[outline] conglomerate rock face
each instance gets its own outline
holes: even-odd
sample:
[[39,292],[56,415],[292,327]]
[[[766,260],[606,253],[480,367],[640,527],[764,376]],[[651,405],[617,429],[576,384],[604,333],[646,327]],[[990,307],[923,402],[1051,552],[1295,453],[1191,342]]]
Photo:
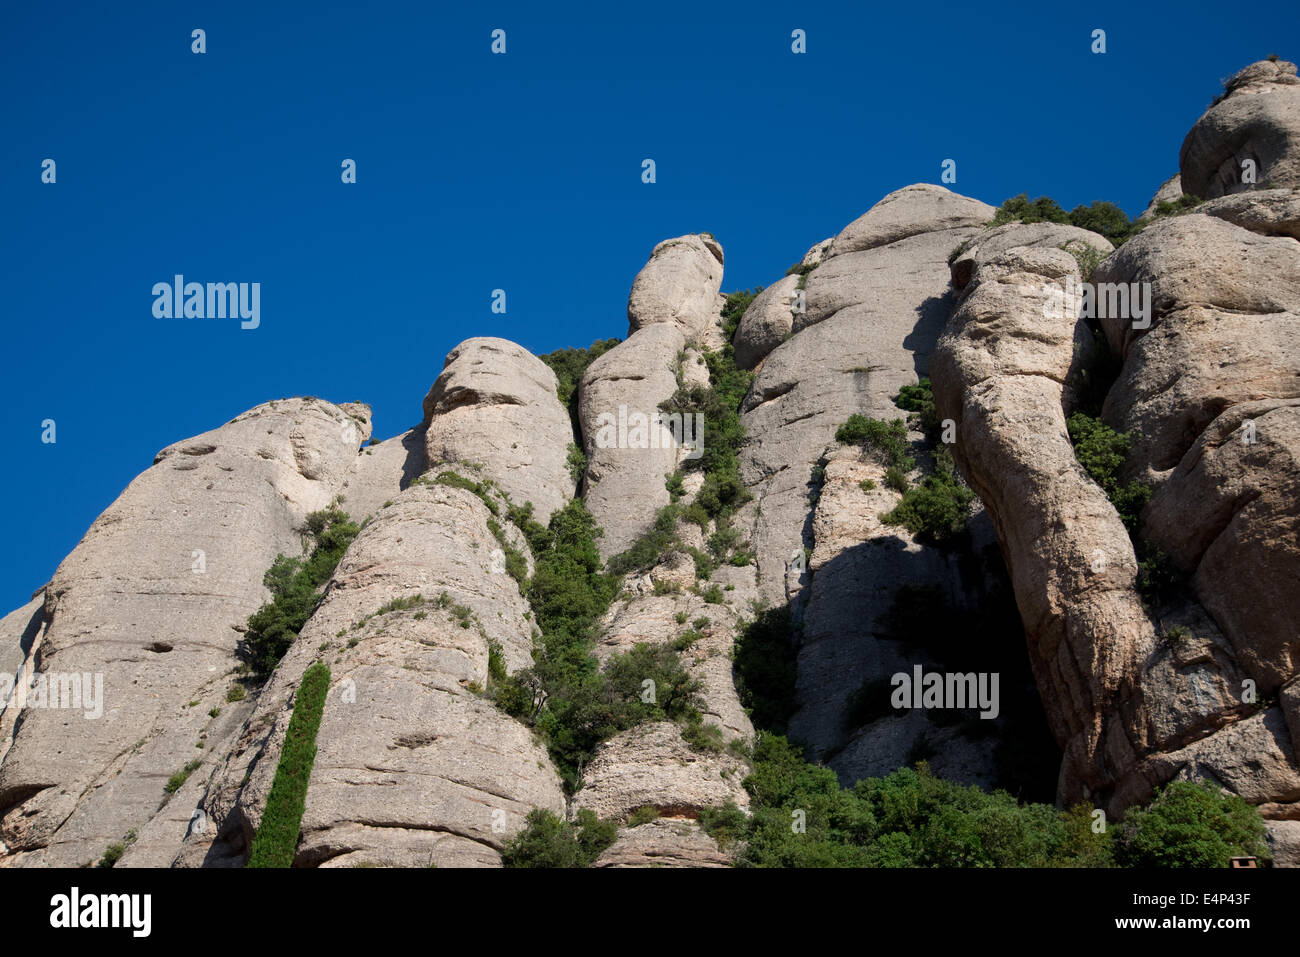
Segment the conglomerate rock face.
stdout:
[[1188,133],[1182,145],[1179,156],[1182,192],[1205,200],[1262,187],[1300,187],[1300,84],[1295,63],[1279,60],[1252,63],[1227,81],[1223,96],[1213,104]]
[[[1056,799],[1121,813],[1173,778],[1207,779],[1261,808],[1277,863],[1300,864],[1300,686],[1297,674],[1300,564],[1300,92],[1293,63],[1265,61],[1243,69],[1185,138],[1179,165],[1120,249],[1088,230],[1052,223],[990,225],[994,207],[931,184],[899,188],[808,253],[749,304],[727,344],[722,245],[707,232],[660,241],[630,286],[627,339],[588,365],[578,387],[577,435],[547,364],[502,338],[472,337],[453,349],[425,399],[419,426],[370,446],[370,408],[306,398],[273,401],[164,450],[101,516],[44,587],[0,621],[0,675],[80,695],[77,708],[30,707],[7,687],[0,701],[0,866],[81,866],[125,844],[118,866],[243,866],[264,813],[303,676],[319,660],[331,669],[295,866],[495,866],[534,808],[574,821],[587,810],[618,827],[595,866],[722,867],[733,862],[698,820],[711,808],[750,806],[746,751],[760,721],[737,670],[737,640],[764,610],[786,613],[795,674],[784,731],[846,784],[909,764],[924,752],[937,775],[988,787],[1002,784],[998,746],[1019,747],[1011,726],[1046,724],[1060,751]],[[672,542],[622,578],[592,633],[593,669],[645,644],[670,653],[695,683],[701,727],[660,719],[607,737],[566,785],[540,734],[493,703],[492,684],[534,666],[545,652],[527,584],[539,563],[517,505],[543,524],[578,495],[596,521],[601,559],[622,557],[652,529]],[[240,665],[244,623],[271,596],[263,577],[277,557],[306,554],[308,514],[337,505],[361,526],[289,651],[260,686]],[[899,394],[929,378],[948,453],[977,496],[956,539],[931,544],[888,516],[941,460],[933,426],[912,417],[902,431],[914,464],[892,475],[879,452],[835,440],[850,416],[905,420]],[[749,498],[730,518],[672,512],[698,506],[705,477],[689,465],[711,439],[657,418],[665,404],[704,389],[727,345],[754,380],[740,405],[739,477]],[[938,721],[923,710],[879,707],[893,675],[958,667],[923,623],[938,620],[960,633],[960,670],[1005,678],[1000,706],[983,720]],[[1129,525],[1075,456],[1066,419],[1099,400],[1103,422],[1131,438],[1119,476],[1151,487],[1150,501]],[[1184,584],[1153,596],[1139,586],[1157,553]],[[1125,306],[1089,314],[1086,284],[1104,301]],[[727,535],[737,544],[719,565],[707,555]],[[585,473],[575,478],[571,443],[586,453]]]
[[223,737],[227,720],[209,718],[208,711],[224,698],[228,673],[238,664],[236,630],[267,596],[261,578],[278,553],[296,554],[301,546],[299,528],[307,513],[327,506],[338,495],[358,448],[370,434],[369,409],[363,405],[338,406],[315,399],[291,399],[263,404],[217,429],[167,447],[97,520],[43,590],[42,628],[26,653],[36,673],[100,676],[102,714],[92,718],[89,709],[27,708],[18,716],[12,744],[0,769],[0,838],[9,849],[5,863],[75,866],[98,860],[108,846],[157,815],[168,778],[195,758],[212,761],[212,750],[196,751],[195,741]]

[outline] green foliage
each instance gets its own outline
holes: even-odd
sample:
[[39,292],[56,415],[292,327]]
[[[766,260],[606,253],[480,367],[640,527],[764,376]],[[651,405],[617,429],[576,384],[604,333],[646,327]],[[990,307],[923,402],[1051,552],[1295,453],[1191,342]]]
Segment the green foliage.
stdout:
[[490,494],[490,483],[476,481],[455,471],[445,470],[440,472],[432,479],[425,478],[426,482],[465,490],[477,495],[494,517],[499,515],[499,507],[496,501]]
[[1073,256],[1078,264],[1081,280],[1085,282],[1091,282],[1096,269],[1106,257],[1102,252],[1080,241],[1073,241],[1059,247]]
[[1132,224],[1127,214],[1119,207],[1113,203],[1104,201],[1095,201],[1087,206],[1077,206],[1070,212],[1068,220],[1071,225],[1102,235],[1114,245],[1119,246],[1132,235]]
[[1067,427],[1076,457],[1087,473],[1106,492],[1131,536],[1136,536],[1140,520],[1140,512],[1150,498],[1151,488],[1139,482],[1120,483],[1119,473],[1131,445],[1131,436],[1127,433],[1118,433],[1100,420],[1076,411],[1067,421]]
[[551,368],[557,379],[557,395],[562,405],[569,411],[574,436],[581,434],[578,416],[578,388],[584,373],[592,362],[621,342],[617,337],[595,341],[587,348],[567,348],[540,355],[539,359]]
[[731,343],[743,314],[749,306],[762,290],[762,286],[749,290],[738,290],[727,295],[721,314],[724,338],[727,343]]
[[574,868],[590,866],[603,851],[614,842],[617,835],[617,824],[612,821],[599,821],[590,809],[579,810],[575,822],[567,822],[549,810],[538,808],[528,812],[525,828],[508,843],[502,854],[502,863],[507,867]]
[[495,519],[489,518],[487,522],[487,526],[490,532],[496,540],[503,553],[506,572],[519,584],[521,592],[525,590],[527,575],[527,560],[523,553],[509,542],[505,535],[504,531]]
[[1226,868],[1233,856],[1253,856],[1267,860],[1269,854],[1264,838],[1265,826],[1258,810],[1236,795],[1224,795],[1211,785],[1199,782],[1179,781],[1165,786],[1147,808],[1132,809],[1125,815],[1117,842],[1116,857],[1122,865],[1136,867],[1189,867]]
[[886,524],[904,526],[925,544],[942,545],[949,543],[964,530],[970,515],[970,507],[975,497],[974,492],[960,480],[946,448],[941,447],[935,452],[936,468],[935,474],[927,475],[919,486],[906,488],[902,499],[895,508],[881,517]]
[[244,700],[246,696],[245,688],[241,685],[237,684],[233,684],[227,688],[226,699],[227,703],[232,703]]
[[169,795],[173,794],[183,786],[193,771],[197,769],[201,764],[200,760],[196,759],[189,762],[179,771],[171,775],[164,786],[164,791]]
[[1113,203],[1102,201],[1095,201],[1086,206],[1078,205],[1067,214],[1055,201],[1047,197],[1040,197],[1032,201],[1023,193],[1004,201],[989,225],[996,226],[1016,221],[1027,223],[1047,222],[1068,224],[1100,234],[1117,246],[1121,244],[1134,233],[1134,225],[1124,211]]
[[316,738],[329,688],[330,670],[323,662],[316,662],[305,671],[296,693],[293,711],[260,826],[253,841],[247,866],[287,868],[292,865],[297,844],[310,776],[316,753]]
[[1032,201],[1028,199],[1027,194],[1023,193],[1005,200],[999,208],[990,222],[989,226],[998,226],[1017,221],[1027,224],[1042,222],[1069,223],[1069,216],[1055,201],[1047,197],[1039,197]]
[[100,868],[113,868],[124,854],[126,849],[125,844],[118,842],[109,845],[97,865]]
[[933,396],[931,381],[927,378],[921,378],[917,385],[903,385],[894,400],[895,405],[915,415],[916,424],[918,428],[934,441],[941,424]]
[[1204,201],[1192,194],[1184,194],[1173,200],[1161,200],[1157,204],[1152,217],[1156,219],[1183,214],[1200,205]]
[[696,714],[687,720],[681,730],[682,739],[691,747],[698,751],[718,753],[723,750],[726,742],[723,733],[717,725],[705,723],[700,715]]
[[[1097,865],[1099,858],[1090,845],[1081,847],[1077,833],[1067,824],[1066,817],[1047,804],[1020,804],[1005,791],[987,792],[935,778],[925,765],[900,769],[883,778],[863,779],[851,788],[841,788],[833,771],[811,765],[782,737],[760,732],[755,745],[752,774],[743,782],[751,797],[750,818],[728,807],[700,814],[700,824],[722,844],[741,847],[738,865],[754,867],[1029,867]],[[792,827],[795,811],[803,811],[805,830],[801,833]]]
[[[593,630],[615,594],[618,578],[603,572],[595,541],[600,531],[581,500],[573,500],[553,515],[545,537],[535,533],[534,572],[526,590],[540,634],[534,650],[534,666],[493,682],[489,690],[500,708],[532,726],[545,741],[569,789],[576,787],[581,768],[601,741],[644,720],[687,718],[694,707],[694,689],[671,648],[638,648],[609,660],[603,672],[594,654]],[[640,702],[641,682],[648,677],[656,682],[656,703]]]
[[755,618],[740,629],[734,644],[734,680],[740,700],[756,728],[782,734],[795,710],[796,649],[789,606],[761,611]]
[[551,532],[549,528],[536,521],[533,517],[533,506],[531,502],[525,502],[521,507],[508,502],[507,517],[523,534],[531,552],[536,556],[546,551],[551,546]]
[[910,487],[910,482],[907,471],[902,468],[895,466],[891,466],[887,468],[884,479],[885,485],[889,488],[900,493],[906,493]]
[[793,265],[787,269],[785,276],[794,275],[805,276],[815,269],[817,265],[805,264],[801,262]]
[[1140,540],[1137,544],[1137,556],[1139,564],[1136,586],[1139,595],[1150,604],[1157,606],[1164,604],[1180,594],[1187,586],[1186,576],[1178,570],[1170,557],[1157,547]]
[[313,537],[315,544],[306,560],[279,555],[264,576],[264,583],[272,595],[272,600],[262,606],[249,618],[240,651],[244,659],[254,673],[263,676],[269,675],[295,640],[319,602],[323,586],[327,583],[343,554],[361,529],[339,509],[333,507],[307,515],[305,531]]
[[417,593],[409,596],[395,598],[386,603],[378,609],[376,614],[381,615],[387,614],[399,611],[407,610],[418,607],[424,603],[424,599],[422,594]]
[[632,571],[653,567],[681,544],[675,529],[681,511],[679,506],[671,504],[660,509],[648,529],[635,539],[627,549],[610,559],[608,566],[610,573],[620,576]]
[[838,428],[834,439],[841,444],[861,446],[865,451],[874,453],[886,467],[898,469],[905,474],[916,465],[910,454],[910,447],[907,441],[907,424],[904,419],[885,420],[866,417],[855,413]]
[[631,828],[635,827],[658,820],[660,815],[658,809],[651,805],[646,805],[635,810],[628,815],[626,827]]
[[574,442],[569,442],[567,448],[566,464],[572,481],[576,484],[583,478],[587,465],[587,457],[581,448]]
[[670,503],[676,503],[685,493],[683,474],[679,471],[665,476],[665,487],[670,495]]

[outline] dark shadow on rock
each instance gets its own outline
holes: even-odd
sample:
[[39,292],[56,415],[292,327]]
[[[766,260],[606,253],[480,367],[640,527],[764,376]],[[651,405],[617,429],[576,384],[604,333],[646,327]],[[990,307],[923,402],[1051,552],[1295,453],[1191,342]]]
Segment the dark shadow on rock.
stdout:
[[916,309],[917,318],[912,330],[903,340],[903,346],[912,354],[915,373],[918,379],[928,377],[930,357],[956,305],[957,293],[950,288],[943,296],[926,298]]

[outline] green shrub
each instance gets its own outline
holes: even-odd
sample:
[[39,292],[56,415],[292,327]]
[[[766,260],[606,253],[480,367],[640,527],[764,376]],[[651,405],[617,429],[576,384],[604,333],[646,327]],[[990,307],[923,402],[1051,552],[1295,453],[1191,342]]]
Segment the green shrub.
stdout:
[[1039,197],[1032,201],[1023,193],[1004,201],[988,225],[998,226],[1017,221],[1027,224],[1042,222],[1068,223],[1070,217],[1056,202],[1048,197]]
[[1117,246],[1127,240],[1135,231],[1134,226],[1125,212],[1113,203],[1102,201],[1094,201],[1087,206],[1079,205],[1067,214],[1055,201],[1047,197],[1040,197],[1032,201],[1023,193],[1004,201],[989,225],[996,226],[1016,221],[1027,224],[1041,222],[1066,223],[1100,234]]
[[975,497],[974,492],[959,480],[955,472],[949,471],[926,476],[921,485],[905,489],[903,498],[895,508],[881,517],[886,524],[904,526],[925,544],[940,545],[947,543],[964,530],[970,515],[970,507]]
[[250,616],[239,652],[253,672],[261,676],[269,675],[295,640],[319,602],[322,588],[329,580],[343,554],[361,529],[339,509],[333,507],[307,515],[306,530],[316,542],[307,559],[278,556],[264,577],[264,585],[271,591],[272,599]]
[[932,390],[931,381],[927,378],[921,378],[917,385],[903,385],[893,401],[898,407],[915,415],[917,427],[933,441],[940,427],[940,421]]
[[201,762],[198,758],[189,762],[179,771],[171,775],[164,786],[164,791],[169,795],[173,794],[177,791],[185,784],[192,772],[200,766]]
[[887,468],[884,479],[886,487],[898,492],[906,494],[910,487],[910,482],[907,471],[897,466],[891,466]]
[[1150,498],[1151,489],[1140,482],[1120,483],[1119,473],[1131,445],[1131,436],[1127,433],[1118,433],[1103,422],[1078,411],[1067,420],[1067,427],[1076,457],[1087,473],[1104,490],[1132,537],[1137,534],[1142,509]]
[[676,532],[676,524],[681,512],[681,507],[671,504],[660,509],[648,529],[635,539],[627,549],[610,559],[607,570],[614,575],[622,575],[632,571],[654,567],[681,544]]
[[834,439],[841,444],[856,445],[876,454],[885,466],[899,470],[904,474],[913,468],[915,464],[910,454],[910,447],[907,441],[907,424],[903,419],[887,420],[868,418],[855,413],[838,428]]
[[548,810],[538,808],[529,812],[524,829],[508,842],[502,854],[503,865],[507,867],[574,868],[590,866],[603,851],[614,842],[617,835],[617,823],[610,821],[600,822],[589,808],[578,811],[575,822],[567,822]]
[[246,689],[241,685],[237,684],[233,684],[227,688],[226,699],[227,703],[233,703],[244,700],[246,696]]
[[494,517],[499,515],[499,506],[490,493],[490,483],[476,481],[455,471],[445,470],[440,472],[432,479],[426,479],[430,484],[443,485],[468,491],[478,496]]
[[323,662],[316,662],[305,671],[296,693],[293,711],[261,822],[253,841],[247,866],[259,868],[286,868],[292,866],[298,840],[309,781],[316,753],[316,738],[329,688],[330,670]]
[[119,842],[109,845],[97,865],[100,868],[113,868],[124,854],[126,849],[123,843]]
[[377,610],[376,614],[382,615],[418,607],[423,604],[424,599],[422,594],[417,593],[409,596],[395,598],[386,603]]
[[721,313],[723,328],[723,334],[726,342],[731,343],[743,314],[764,287],[760,286],[750,290],[740,290],[727,294]]
[[665,487],[670,495],[670,503],[676,503],[685,493],[683,474],[679,471],[665,476]]
[[[760,732],[755,744],[753,772],[743,782],[751,797],[749,818],[729,806],[700,813],[700,825],[724,846],[741,847],[738,866],[779,867],[1004,867],[1105,866],[1105,855],[1096,842],[1078,833],[1077,814],[1061,814],[1047,804],[1020,804],[1004,791],[989,793],[934,777],[925,765],[901,769],[885,777],[860,780],[851,788],[841,788],[833,771],[808,764],[794,747],[778,736]],[[791,825],[794,811],[803,811],[804,832],[796,832]]]
[[1163,200],[1158,202],[1152,216],[1156,219],[1183,214],[1200,205],[1204,201],[1192,194],[1184,194],[1173,200]]
[[628,816],[626,827],[632,828],[658,820],[660,815],[658,809],[651,805],[646,805],[631,812]]
[[574,442],[569,442],[567,448],[566,463],[571,479],[575,484],[581,481],[587,466],[587,457],[581,448]]
[[[753,497],[739,475],[739,453],[745,434],[739,415],[740,407],[753,379],[754,374],[736,367],[731,339],[742,314],[758,291],[754,290],[730,293],[723,311],[725,344],[722,350],[705,352],[703,357],[709,373],[709,387],[680,385],[674,394],[660,405],[660,411],[685,415],[700,413],[703,417],[703,447],[698,458],[687,461],[683,467],[703,472],[704,478],[694,500],[681,516],[706,529],[710,520],[725,522],[736,509]],[[684,486],[671,479],[669,488],[674,503]],[[725,560],[727,555],[715,555],[716,560]]]
[[1101,235],[1118,247],[1132,235],[1133,227],[1128,215],[1119,207],[1113,203],[1104,201],[1095,201],[1087,206],[1077,206],[1069,213],[1068,221],[1072,225]]
[[1124,817],[1117,842],[1116,855],[1121,865],[1135,867],[1187,867],[1226,868],[1233,856],[1253,856],[1267,860],[1270,854],[1264,841],[1265,826],[1258,810],[1236,795],[1224,795],[1212,786],[1201,782],[1177,781],[1161,789],[1149,807],[1132,809]]
[[1187,586],[1186,576],[1182,574],[1174,564],[1171,558],[1157,547],[1145,542],[1139,541],[1137,545],[1138,571],[1136,582],[1136,588],[1140,596],[1148,603],[1157,606],[1164,604],[1179,595]]
[[726,742],[721,729],[716,725],[703,722],[700,716],[697,715],[687,721],[681,730],[683,740],[692,748],[699,751],[717,753],[723,750]]

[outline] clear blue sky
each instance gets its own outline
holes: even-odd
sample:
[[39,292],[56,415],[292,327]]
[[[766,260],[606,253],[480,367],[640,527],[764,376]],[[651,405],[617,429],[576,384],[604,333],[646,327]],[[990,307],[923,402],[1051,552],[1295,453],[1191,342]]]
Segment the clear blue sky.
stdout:
[[[943,159],[957,160],[957,190],[995,204],[1022,190],[1072,205],[1108,198],[1135,215],[1176,166],[1180,140],[1232,72],[1270,53],[1297,57],[1295,0],[1233,8],[1201,3],[880,4],[694,3],[616,5],[367,3],[7,3],[0,17],[0,77],[5,87],[0,175],[0,261],[5,289],[1,488],[9,531],[0,541],[0,615],[42,585],[96,517],[164,445],[217,426],[264,400],[300,394],[370,402],[381,438],[411,426],[449,348],[470,335],[503,335],[538,353],[625,332],[629,283],[659,239],[711,230],[726,247],[725,290],[772,282],[813,243],[834,234],[891,189],[939,178]],[[243,332],[234,321],[155,320],[151,287],[179,272],[194,280],[261,282],[261,328]],[[358,184],[340,183],[342,159],[358,161]],[[490,32],[507,30],[507,55],[490,54]],[[1089,53],[1093,28],[1107,30],[1107,54]],[[507,315],[490,312],[492,289],[507,290]],[[808,53],[791,54],[792,29],[807,30]],[[41,444],[41,420],[57,420],[57,444]],[[207,54],[190,53],[193,28],[207,30]],[[658,183],[641,183],[641,160],[656,160]],[[40,183],[43,159],[56,159],[57,184]]]

